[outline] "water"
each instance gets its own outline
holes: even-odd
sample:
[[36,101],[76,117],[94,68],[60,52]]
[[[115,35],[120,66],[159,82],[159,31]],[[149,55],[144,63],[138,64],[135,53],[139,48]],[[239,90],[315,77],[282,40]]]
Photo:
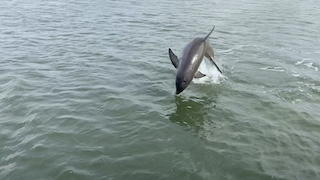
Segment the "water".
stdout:
[[[182,1],[155,0],[149,1],[94,1],[84,0],[76,1],[4,0],[0,6],[0,180],[65,179],[132,179],[222,179],[237,180],[292,179],[307,180],[320,179],[320,78],[319,74],[320,60],[320,2],[315,0],[301,1],[281,1],[271,0],[266,2],[249,0],[213,1],[204,0]],[[180,96],[175,96],[175,70],[168,57],[169,46],[177,54],[181,54],[183,47],[195,37],[204,37],[211,29],[213,25],[217,26],[210,38],[217,63],[225,73],[221,77],[212,64],[205,61],[200,67],[209,75],[206,79],[194,81]]]

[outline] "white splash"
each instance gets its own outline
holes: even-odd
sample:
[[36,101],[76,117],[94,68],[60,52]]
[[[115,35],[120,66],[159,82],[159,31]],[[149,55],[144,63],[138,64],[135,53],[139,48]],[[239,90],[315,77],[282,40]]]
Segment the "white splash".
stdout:
[[[223,80],[227,78],[227,77],[221,74],[213,64],[213,63],[206,59],[204,59],[200,65],[198,70],[202,73],[206,75],[205,77],[201,78],[194,78],[193,81],[194,83],[199,84],[220,84]],[[217,65],[220,67],[221,69],[221,65]]]

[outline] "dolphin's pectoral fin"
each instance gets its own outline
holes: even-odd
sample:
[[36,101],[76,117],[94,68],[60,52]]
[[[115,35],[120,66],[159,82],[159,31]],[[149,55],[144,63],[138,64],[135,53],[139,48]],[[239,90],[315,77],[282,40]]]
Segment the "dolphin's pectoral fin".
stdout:
[[214,59],[214,53],[213,49],[208,41],[205,41],[206,47],[207,47],[206,49],[205,56],[213,62],[213,63],[221,74],[222,74],[222,72],[215,62]]
[[169,56],[171,61],[175,68],[178,68],[179,62],[178,57],[174,54],[170,48],[169,49]]
[[207,75],[203,74],[199,71],[197,71],[194,77],[195,78],[201,78]]

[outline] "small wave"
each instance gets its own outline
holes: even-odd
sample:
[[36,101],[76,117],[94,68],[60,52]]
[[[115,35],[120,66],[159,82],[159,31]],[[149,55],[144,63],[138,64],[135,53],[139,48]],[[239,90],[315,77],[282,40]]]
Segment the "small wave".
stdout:
[[3,177],[7,175],[14,170],[16,169],[14,168],[18,165],[14,162],[7,165],[1,166],[0,167],[0,177]]
[[261,45],[249,44],[246,44],[242,45],[236,45],[232,48],[224,50],[219,51],[222,53],[227,53],[231,52],[235,50],[239,51],[240,50],[256,50],[261,51],[265,50],[270,48],[269,47]]
[[309,67],[307,68],[315,69],[313,70],[318,71],[319,68],[317,66],[316,67],[312,61],[311,63],[312,59],[310,58],[306,58],[302,59],[302,60],[295,63],[295,65],[297,65],[304,64],[302,65]]
[[294,70],[291,70],[291,75],[295,77],[300,77],[302,75],[300,74]]
[[312,62],[308,62],[310,63],[305,63],[304,65],[315,70],[316,71],[318,71],[318,67],[314,66]]
[[233,48],[229,48],[231,49],[221,50],[220,49],[220,53],[228,54],[229,53],[233,51],[235,49]]
[[311,90],[317,93],[320,93],[320,86],[315,85],[317,84],[311,83],[305,83],[305,86]]
[[299,65],[307,61],[308,61],[312,60],[309,58],[306,58],[302,59],[302,60],[295,63],[295,65]]
[[269,67],[261,68],[259,69],[264,70],[275,71],[280,72],[285,72],[286,70],[286,68],[280,67],[273,67],[267,66]]

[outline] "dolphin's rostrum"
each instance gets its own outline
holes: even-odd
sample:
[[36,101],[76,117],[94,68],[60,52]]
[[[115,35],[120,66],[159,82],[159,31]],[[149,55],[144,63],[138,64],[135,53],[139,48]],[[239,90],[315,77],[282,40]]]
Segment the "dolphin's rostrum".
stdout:
[[175,68],[177,68],[176,81],[176,94],[182,93],[181,92],[185,89],[186,89],[193,79],[194,78],[200,78],[205,76],[205,75],[201,73],[198,69],[204,57],[204,56],[211,60],[211,61],[221,73],[223,73],[222,72],[215,62],[214,59],[214,52],[211,46],[209,41],[207,40],[210,35],[213,31],[215,27],[215,25],[208,35],[204,38],[196,38],[188,44],[185,47],[183,51],[182,57],[180,59],[174,54],[170,48],[169,49],[169,56],[171,61]]

